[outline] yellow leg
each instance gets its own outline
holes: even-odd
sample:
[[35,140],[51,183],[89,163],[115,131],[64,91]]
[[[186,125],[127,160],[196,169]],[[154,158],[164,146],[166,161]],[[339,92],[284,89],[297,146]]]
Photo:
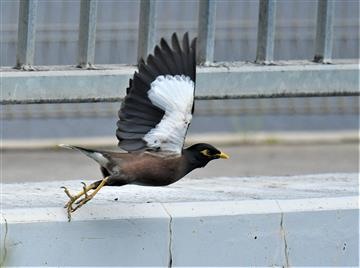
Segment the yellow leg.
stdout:
[[105,186],[106,183],[108,178],[104,178],[98,186],[90,195],[87,195],[86,191],[85,193],[85,197],[80,200],[79,199],[76,203],[77,205],[76,207],[72,209],[72,212],[76,211],[79,208],[85,204],[92,199],[103,186]]
[[[71,213],[73,212],[91,199],[92,199],[99,190],[103,187],[107,180],[107,178],[104,178],[98,186],[97,185],[96,183],[93,183],[88,186],[86,186],[86,184],[82,182],[83,186],[83,190],[74,196],[70,194],[69,190],[65,187],[60,187],[63,188],[65,193],[70,199],[63,208],[67,208],[67,212],[69,221],[71,221]],[[76,204],[80,204],[82,201],[82,204],[77,206],[74,209],[72,206],[76,201]],[[88,195],[89,190],[94,190],[94,192],[90,195]],[[79,201],[77,201],[82,195],[85,195],[85,197]]]
[[79,198],[83,195],[87,196],[87,192],[90,190],[95,189],[94,185],[92,184],[88,186],[85,185],[85,183],[81,182],[84,184],[83,190],[79,192],[79,193],[75,195],[71,195],[69,191],[66,187],[60,187],[64,189],[64,191],[69,198],[70,198],[69,202],[65,204],[64,208],[72,207],[70,206]]

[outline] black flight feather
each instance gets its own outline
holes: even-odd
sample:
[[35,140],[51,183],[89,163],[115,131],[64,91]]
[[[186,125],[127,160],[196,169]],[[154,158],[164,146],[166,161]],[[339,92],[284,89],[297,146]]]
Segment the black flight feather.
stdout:
[[189,36],[185,32],[181,44],[175,32],[171,38],[171,46],[162,38],[160,42],[160,46],[156,46],[153,55],[149,55],[146,60],[140,59],[138,65],[139,70],[134,74],[133,78],[129,80],[129,86],[126,90],[127,94],[119,110],[116,135],[119,141],[119,146],[123,149],[129,152],[134,152],[148,150],[146,143],[142,138],[161,121],[166,112],[153,104],[148,96],[148,92],[151,88],[151,83],[155,81],[158,76],[175,75],[180,75],[189,76],[191,80],[195,83],[195,41],[189,42]]

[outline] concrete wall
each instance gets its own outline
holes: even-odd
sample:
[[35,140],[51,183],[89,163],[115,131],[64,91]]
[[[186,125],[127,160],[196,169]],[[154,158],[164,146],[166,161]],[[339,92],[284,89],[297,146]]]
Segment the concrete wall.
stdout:
[[[307,198],[294,199],[278,192],[278,198],[254,200],[248,197],[244,199],[238,195],[231,197],[232,190],[218,179],[218,185],[210,188],[209,179],[204,181],[207,186],[201,186],[194,180],[186,181],[182,184],[166,188],[150,188],[142,187],[135,193],[136,186],[126,189],[122,192],[126,198],[138,194],[142,196],[127,202],[114,201],[112,189],[99,193],[99,198],[88,204],[75,213],[72,221],[68,222],[65,210],[60,206],[54,205],[62,193],[54,194],[50,183],[35,183],[33,189],[29,187],[27,196],[23,196],[20,190],[22,184],[2,185],[3,200],[1,215],[1,258],[3,266],[151,266],[324,266],[359,266],[359,218],[358,195],[354,195],[344,188],[334,186],[336,180],[346,180],[349,185],[356,179],[354,175],[328,176],[329,183],[323,188],[333,188],[333,197],[313,197],[309,188]],[[222,188],[228,195],[228,200],[208,200],[211,195],[215,195]],[[273,190],[284,183],[281,179],[261,177],[262,180],[268,179]],[[288,182],[289,191],[296,197],[296,188],[300,185],[289,177]],[[151,195],[156,196],[156,191],[159,201],[150,203],[144,202]],[[175,202],[170,198],[166,198],[166,194],[177,196]],[[38,192],[38,201],[34,200],[34,192]],[[43,191],[40,185],[48,187],[48,191]],[[303,176],[306,182],[310,176]],[[302,187],[310,184],[303,182]],[[192,189],[184,185],[193,185]],[[147,197],[145,189],[149,189]],[[8,202],[12,198],[15,202]]]

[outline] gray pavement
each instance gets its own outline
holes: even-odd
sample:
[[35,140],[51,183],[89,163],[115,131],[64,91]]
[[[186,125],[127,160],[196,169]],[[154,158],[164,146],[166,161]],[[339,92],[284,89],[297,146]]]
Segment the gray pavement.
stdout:
[[[357,143],[340,143],[336,144],[270,145],[246,145],[219,147],[232,157],[228,160],[219,160],[209,163],[206,168],[195,170],[186,177],[190,178],[213,177],[221,177],[228,176],[232,177],[255,176],[274,176],[331,173],[359,173],[359,152]],[[26,151],[3,151],[1,155],[1,183],[44,181],[67,180],[95,180],[100,178],[100,172],[96,163],[92,160],[75,151],[70,151],[62,150]]]

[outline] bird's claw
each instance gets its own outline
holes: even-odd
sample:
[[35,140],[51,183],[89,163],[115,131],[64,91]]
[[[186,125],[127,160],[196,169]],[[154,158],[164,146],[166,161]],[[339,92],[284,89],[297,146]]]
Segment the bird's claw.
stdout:
[[65,204],[64,208],[67,208],[68,220],[70,223],[71,219],[71,212],[73,208],[72,207],[72,203],[77,199],[72,195],[71,195],[68,189],[66,188],[68,187],[63,186],[60,188],[64,189],[65,194],[71,199]]
[[83,185],[83,189],[85,197],[86,198],[88,196],[87,191],[87,186],[85,182],[81,182]]
[[88,196],[87,192],[91,189],[86,189],[86,185],[83,181],[82,183],[84,185],[83,187],[83,191],[74,196],[70,192],[67,188],[68,187],[63,186],[60,188],[64,189],[65,194],[69,197],[70,200],[65,204],[64,208],[67,208],[68,220],[70,223],[71,219],[71,213],[75,211],[78,207],[78,206],[74,209],[72,206],[77,199],[78,199],[83,195],[85,195],[86,198]]
[[[106,184],[108,178],[104,178],[100,183],[101,184],[96,184],[94,183],[88,186],[83,182],[82,181],[83,186],[83,190],[81,191],[77,194],[76,195],[72,195],[69,190],[65,187],[61,187],[69,198],[70,200],[65,204],[64,208],[67,208],[68,220],[71,221],[71,213],[75,211],[82,206],[92,199],[101,188]],[[87,194],[90,190],[94,190],[91,194]],[[79,198],[84,195],[84,197],[83,198],[79,200]],[[76,206],[74,208],[73,205],[75,202]]]
[[68,187],[63,186],[60,188],[64,189],[65,194],[72,200],[74,197],[72,196],[67,188]]
[[68,208],[71,204],[72,202],[76,200],[74,196],[72,195],[71,194],[67,188],[68,187],[63,186],[60,188],[64,189],[65,194],[70,198],[69,202],[65,204],[64,208]]

